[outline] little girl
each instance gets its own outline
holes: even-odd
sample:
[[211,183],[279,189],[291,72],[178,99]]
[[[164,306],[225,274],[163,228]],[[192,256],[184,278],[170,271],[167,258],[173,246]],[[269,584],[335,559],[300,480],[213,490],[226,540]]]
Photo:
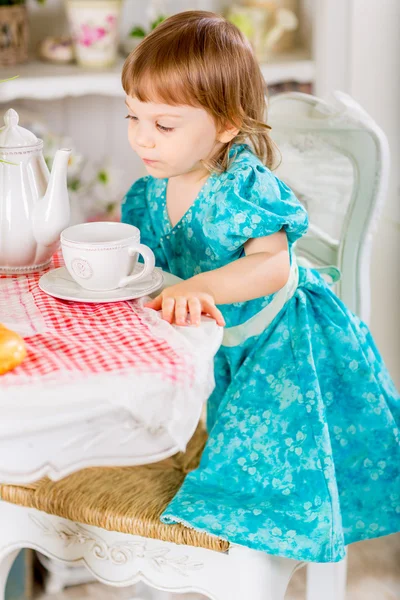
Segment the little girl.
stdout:
[[315,269],[297,268],[292,244],[307,231],[307,213],[289,188],[273,174],[274,149],[265,120],[265,83],[250,47],[237,28],[219,16],[206,12],[184,12],[167,19],[150,34],[125,61],[122,78],[128,111],[130,144],[145,164],[149,175],[137,181],[127,194],[122,213],[123,221],[140,227],[143,242],[153,248],[158,266],[184,280],[168,288],[146,306],[161,311],[163,318],[178,325],[199,324],[201,312],[211,315],[220,325],[226,325],[224,340],[215,360],[216,387],[208,402],[207,427],[210,435],[199,468],[188,475],[182,487],[161,517],[165,523],[179,523],[255,549],[299,560],[325,562],[343,559],[346,544],[395,532],[400,529],[400,502],[399,397],[367,327],[342,304]]

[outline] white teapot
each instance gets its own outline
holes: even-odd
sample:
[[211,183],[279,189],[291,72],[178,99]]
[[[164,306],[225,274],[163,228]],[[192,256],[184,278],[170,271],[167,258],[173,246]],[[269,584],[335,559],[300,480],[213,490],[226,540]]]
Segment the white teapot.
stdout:
[[67,185],[67,167],[71,149],[62,149],[57,151],[50,175],[42,153],[43,141],[39,139],[30,131],[18,125],[19,117],[15,110],[9,108],[4,117],[5,126],[0,129],[0,185],[0,274],[28,273],[39,270],[49,263],[54,252],[58,249],[60,233],[69,225],[70,209]]

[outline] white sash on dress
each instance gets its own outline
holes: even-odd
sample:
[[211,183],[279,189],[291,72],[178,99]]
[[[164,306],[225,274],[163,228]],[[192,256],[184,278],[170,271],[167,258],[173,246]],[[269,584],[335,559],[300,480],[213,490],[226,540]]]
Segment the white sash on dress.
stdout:
[[[292,298],[298,286],[299,275],[298,268],[298,262],[301,266],[302,258],[297,259],[293,252],[289,277],[285,286],[278,291],[271,302],[264,308],[242,324],[236,326],[225,328],[222,344],[223,347],[234,347],[239,345],[251,337],[259,335],[266,329],[288,301]],[[336,283],[340,278],[340,272],[338,268],[334,266],[318,267],[311,267],[321,273],[330,275],[332,279],[332,283]]]

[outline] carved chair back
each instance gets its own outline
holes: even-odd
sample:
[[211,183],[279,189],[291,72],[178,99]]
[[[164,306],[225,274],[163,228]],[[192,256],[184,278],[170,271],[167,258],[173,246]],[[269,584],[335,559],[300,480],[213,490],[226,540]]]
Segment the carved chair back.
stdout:
[[331,103],[307,94],[290,92],[273,96],[270,101],[269,121],[272,126],[272,137],[280,149],[282,161],[277,171],[278,176],[290,186],[307,209],[310,217],[310,227],[308,233],[297,243],[296,254],[304,257],[312,264],[323,266],[334,265],[340,269],[342,275],[334,290],[345,304],[363,320],[368,323],[370,312],[370,287],[369,272],[372,235],[387,192],[389,169],[389,150],[386,136],[367,113],[349,96],[341,92],[335,92]]

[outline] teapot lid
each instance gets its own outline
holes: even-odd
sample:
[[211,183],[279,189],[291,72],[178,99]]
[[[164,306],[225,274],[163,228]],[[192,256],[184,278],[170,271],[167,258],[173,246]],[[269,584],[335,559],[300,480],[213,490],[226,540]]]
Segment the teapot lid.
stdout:
[[5,125],[0,130],[0,147],[5,148],[11,148],[32,146],[40,143],[40,140],[30,131],[18,125],[19,119],[18,113],[14,109],[10,109],[5,112],[4,119]]

